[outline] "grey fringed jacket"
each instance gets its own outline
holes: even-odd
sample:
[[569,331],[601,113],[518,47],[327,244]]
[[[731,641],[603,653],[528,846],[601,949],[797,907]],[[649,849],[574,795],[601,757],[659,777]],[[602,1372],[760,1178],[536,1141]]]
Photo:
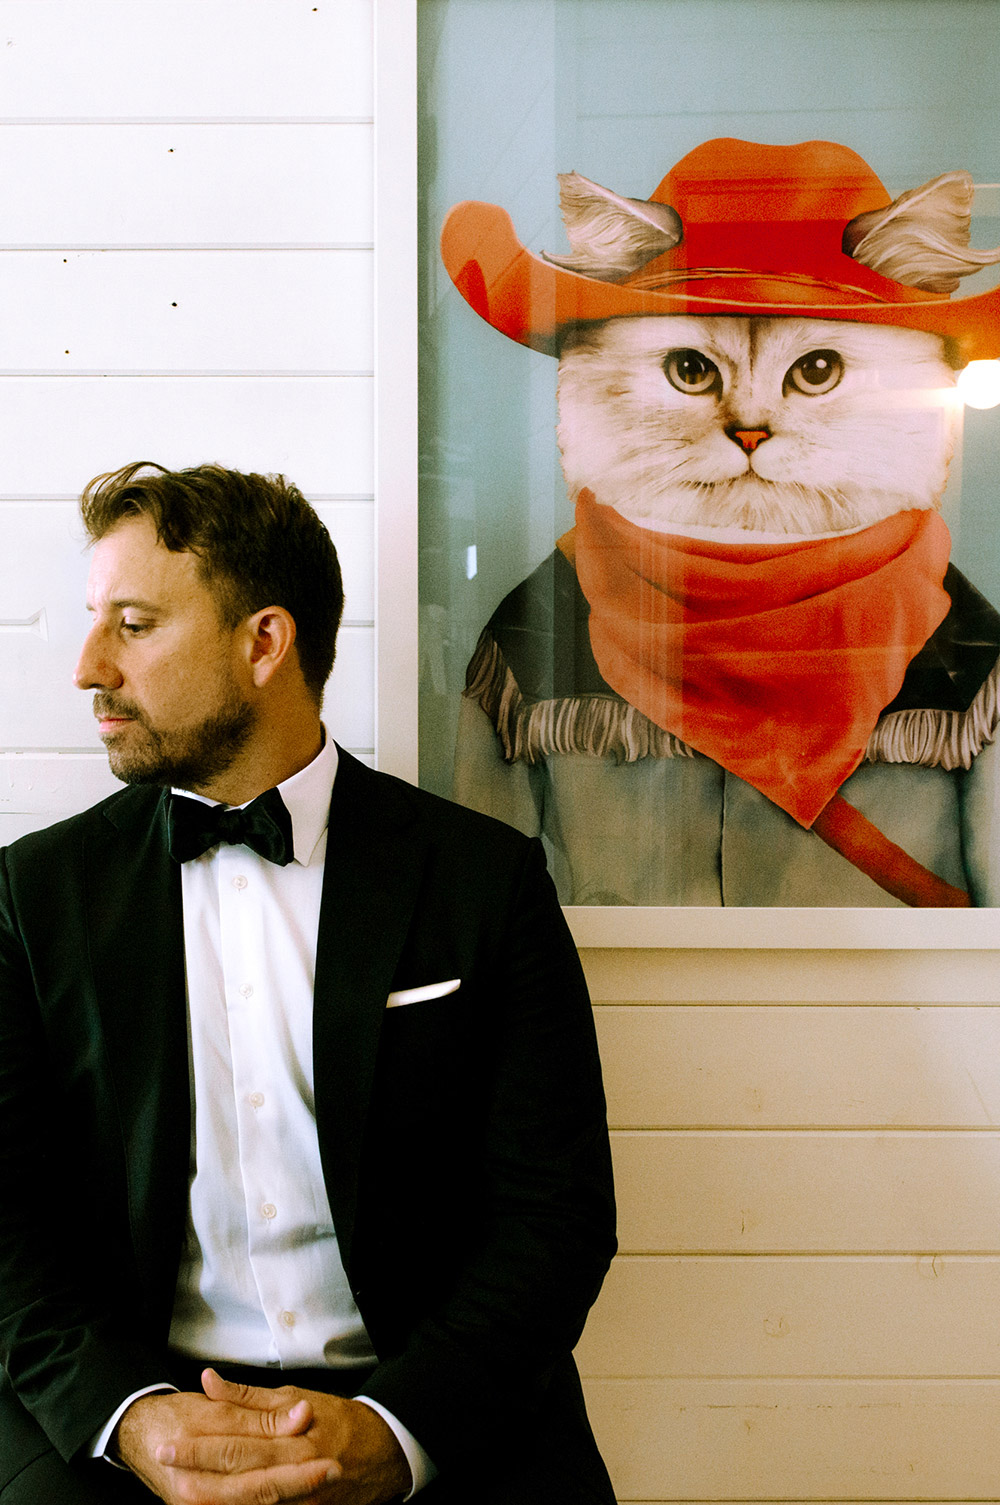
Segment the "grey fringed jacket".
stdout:
[[[459,723],[455,795],[462,802],[543,837],[563,904],[809,906],[889,906],[899,902],[742,780],[654,725],[603,681],[590,648],[587,604],[571,564],[558,550],[503,600],[484,630],[470,663]],[[841,793],[890,839],[947,882],[971,892],[974,905],[1000,905],[1000,767],[995,746],[1000,615],[951,565],[943,582],[952,610],[910,665],[898,696],[884,709],[867,745],[864,762],[842,787]]]

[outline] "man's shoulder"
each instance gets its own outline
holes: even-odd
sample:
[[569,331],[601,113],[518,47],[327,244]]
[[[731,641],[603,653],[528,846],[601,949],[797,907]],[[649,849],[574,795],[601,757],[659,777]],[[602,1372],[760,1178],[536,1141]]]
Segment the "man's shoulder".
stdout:
[[161,800],[162,790],[156,786],[126,786],[84,810],[19,837],[4,849],[7,861],[16,865],[61,860],[92,833],[102,831],[108,822],[113,827],[150,824]]
[[386,818],[412,822],[427,837],[436,843],[456,845],[484,853],[505,853],[514,858],[522,857],[535,841],[506,823],[419,787],[400,777],[371,768],[351,758],[348,765],[342,762],[337,778],[341,780],[341,772],[349,769],[350,793],[357,787],[366,791]]

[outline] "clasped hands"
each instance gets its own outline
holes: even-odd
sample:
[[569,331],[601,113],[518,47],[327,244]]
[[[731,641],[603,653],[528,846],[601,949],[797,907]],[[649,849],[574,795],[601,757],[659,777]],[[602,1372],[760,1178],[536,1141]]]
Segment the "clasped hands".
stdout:
[[363,1403],[291,1386],[274,1389],[233,1384],[207,1368],[202,1375],[203,1393],[155,1393],[136,1400],[123,1415],[116,1433],[117,1456],[161,1499],[172,1505],[276,1505],[285,1500],[307,1505],[380,1505],[407,1493],[411,1483],[410,1470],[396,1437],[380,1415]]

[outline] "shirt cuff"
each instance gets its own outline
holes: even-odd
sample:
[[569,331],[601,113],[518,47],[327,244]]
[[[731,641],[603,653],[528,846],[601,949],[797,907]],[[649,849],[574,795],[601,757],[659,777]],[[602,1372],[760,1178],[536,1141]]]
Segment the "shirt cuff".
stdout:
[[366,1405],[380,1416],[391,1429],[404,1453],[411,1472],[411,1489],[404,1499],[409,1500],[438,1475],[438,1470],[417,1440],[401,1422],[381,1404],[363,1395],[358,1395],[353,1398]]
[[118,1408],[106,1424],[92,1439],[89,1452],[90,1458],[103,1459],[117,1467],[124,1470],[125,1466],[107,1452],[115,1428],[127,1409],[140,1397],[153,1393],[175,1392],[177,1388],[166,1381],[146,1387],[130,1395]]

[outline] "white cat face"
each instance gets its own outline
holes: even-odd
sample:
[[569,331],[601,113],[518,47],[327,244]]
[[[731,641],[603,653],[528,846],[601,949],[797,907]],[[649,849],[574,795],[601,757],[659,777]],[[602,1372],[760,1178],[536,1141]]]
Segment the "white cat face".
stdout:
[[954,371],[944,359],[942,340],[924,332],[865,324],[790,318],[656,316],[614,319],[586,327],[561,356],[559,375],[559,440],[566,480],[573,497],[583,488],[645,528],[716,528],[815,536],[869,525],[899,510],[935,507],[943,491],[955,434]]

